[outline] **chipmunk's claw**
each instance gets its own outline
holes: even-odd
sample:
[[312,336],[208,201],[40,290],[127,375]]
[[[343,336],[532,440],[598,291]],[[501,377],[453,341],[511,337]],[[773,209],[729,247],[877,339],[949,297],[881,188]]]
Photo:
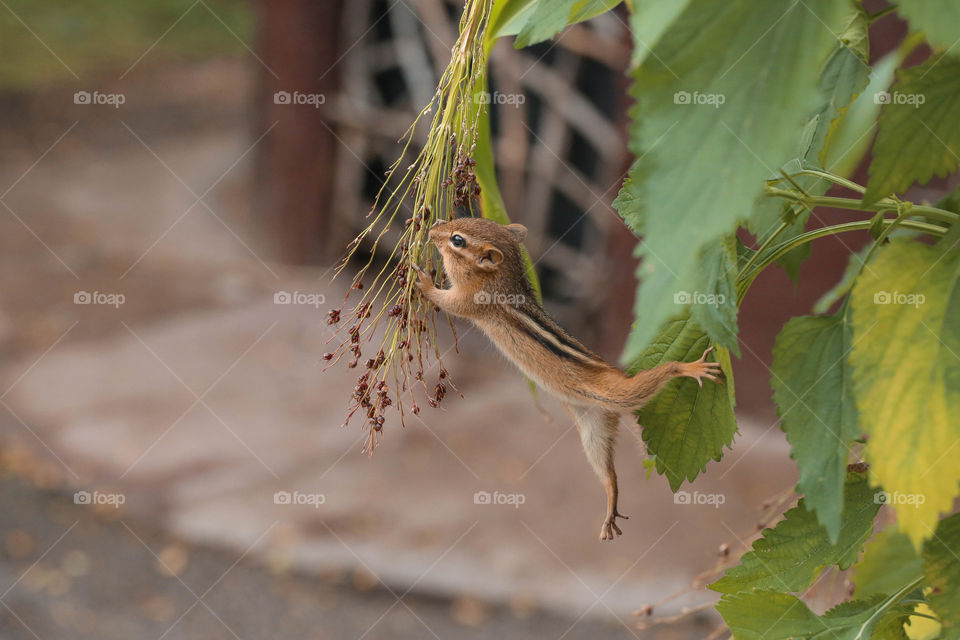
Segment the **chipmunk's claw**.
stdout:
[[615,519],[618,518],[629,519],[628,517],[620,514],[615,511],[613,514],[608,515],[602,526],[599,538],[601,541],[608,540],[612,540],[617,536],[622,535],[622,531],[616,524]]
[[706,361],[706,358],[714,349],[713,345],[705,350],[700,358],[694,362],[684,363],[684,369],[682,375],[695,379],[701,388],[703,385],[702,379],[705,378],[713,381],[719,384],[723,384],[719,377],[723,375],[721,367],[719,363]]
[[411,264],[411,268],[417,273],[418,277],[417,286],[422,290],[433,288],[434,284],[433,280],[429,274],[423,268],[416,264]]

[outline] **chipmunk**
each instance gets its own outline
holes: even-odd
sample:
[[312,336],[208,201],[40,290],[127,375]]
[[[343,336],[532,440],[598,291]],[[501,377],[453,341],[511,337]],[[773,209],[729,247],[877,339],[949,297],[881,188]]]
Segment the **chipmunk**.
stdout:
[[527,277],[520,247],[528,231],[520,224],[501,225],[484,218],[460,218],[449,221],[438,221],[429,232],[429,238],[439,249],[450,288],[438,289],[429,274],[417,266],[419,289],[427,299],[448,314],[468,319],[483,331],[507,358],[538,385],[557,396],[576,423],[587,458],[604,485],[606,493],[606,514],[600,533],[600,540],[611,540],[622,533],[616,522],[617,518],[628,518],[617,511],[618,489],[614,461],[614,449],[620,414],[637,410],[652,398],[673,378],[684,376],[694,378],[702,386],[702,378],[717,381],[721,372],[719,363],[705,361],[711,347],[695,362],[668,362],[631,376],[605,361],[563,330],[539,305]]

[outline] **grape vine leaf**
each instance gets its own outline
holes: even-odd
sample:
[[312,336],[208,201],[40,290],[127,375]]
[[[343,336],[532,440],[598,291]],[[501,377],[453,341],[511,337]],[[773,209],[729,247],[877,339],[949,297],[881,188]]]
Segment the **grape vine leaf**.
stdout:
[[907,536],[892,527],[888,527],[876,535],[866,545],[863,557],[855,566],[854,582],[855,588],[853,595],[854,599],[862,599],[880,593],[892,593],[923,576],[923,568],[921,560]]
[[945,249],[898,238],[880,249],[853,286],[851,302],[854,344],[849,357],[853,370],[854,390],[863,429],[869,436],[864,453],[876,480],[889,494],[901,528],[917,547],[935,529],[939,513],[949,511],[958,492],[960,466],[950,454],[960,443],[960,321],[960,248]]
[[960,127],[955,126],[960,119],[960,60],[949,55],[898,71],[896,81],[884,99],[888,101],[882,108],[864,201],[867,205],[894,193],[901,194],[914,183],[925,184],[935,175],[943,177],[956,171],[960,160]]
[[853,332],[843,313],[829,316],[797,316],[788,321],[778,335],[774,346],[771,384],[782,428],[791,446],[791,456],[796,460],[800,473],[797,490],[804,495],[806,506],[816,513],[818,520],[825,528],[831,541],[835,543],[840,532],[846,464],[850,449],[849,443],[860,435],[857,412],[852,391],[852,373],[846,360]]
[[[685,479],[693,481],[710,460],[721,460],[724,446],[730,446],[737,431],[737,427],[728,393],[722,385],[706,380],[701,388],[692,378],[678,378],[671,381],[657,396],[638,412],[638,420],[642,428],[642,437],[650,453],[656,457],[656,471],[667,478],[672,491],[677,491]],[[710,343],[706,334],[688,315],[667,324],[643,355],[629,369],[630,373],[651,368],[666,361],[691,361],[699,358]]]
[[805,499],[784,514],[784,518],[773,528],[765,529],[762,537],[754,542],[752,549],[742,556],[741,563],[728,569],[723,577],[708,587],[722,593],[736,593],[753,589],[770,589],[795,592],[805,589],[825,566],[836,565],[845,570],[855,561],[863,545],[873,532],[873,520],[879,508],[864,474],[850,472],[847,476],[844,491],[845,503],[839,533],[836,543],[831,543],[826,531],[817,521],[816,516],[806,507]]
[[[882,613],[887,605],[887,599],[881,595],[868,599],[845,602],[819,616],[810,610],[805,603],[794,595],[769,591],[754,591],[724,595],[717,605],[717,609],[737,640],[788,640],[802,638],[823,638],[831,640],[859,640],[872,637],[872,632],[884,617]],[[900,627],[907,616],[901,613]]]
[[933,589],[928,597],[930,605],[942,622],[942,639],[947,640],[957,640],[960,636],[960,514],[954,514],[942,520],[936,528],[936,534],[925,543],[923,550],[924,573],[928,584]]
[[936,47],[950,48],[960,41],[960,4],[953,0],[900,0],[897,4],[897,11],[907,19],[914,30],[923,30],[929,42]]
[[[823,105],[823,97],[817,89],[819,70],[833,49],[846,9],[843,3],[821,0],[798,3],[787,0],[734,0],[730,2],[692,2],[657,43],[649,57],[635,71],[631,93],[637,101],[639,133],[633,133],[646,153],[639,158],[633,174],[645,214],[643,222],[645,263],[638,274],[642,282],[635,304],[637,318],[623,360],[633,361],[675,310],[671,303],[678,284],[693,281],[701,249],[733,231],[760,192],[763,180],[792,155],[796,130]],[[775,95],[777,108],[770,108]]]

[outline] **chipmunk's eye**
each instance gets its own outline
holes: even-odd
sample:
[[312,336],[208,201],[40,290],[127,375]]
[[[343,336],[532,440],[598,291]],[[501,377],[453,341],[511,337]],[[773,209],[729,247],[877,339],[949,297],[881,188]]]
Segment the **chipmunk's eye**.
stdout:
[[450,241],[453,246],[457,248],[461,248],[465,247],[467,243],[462,236],[458,234],[451,235]]

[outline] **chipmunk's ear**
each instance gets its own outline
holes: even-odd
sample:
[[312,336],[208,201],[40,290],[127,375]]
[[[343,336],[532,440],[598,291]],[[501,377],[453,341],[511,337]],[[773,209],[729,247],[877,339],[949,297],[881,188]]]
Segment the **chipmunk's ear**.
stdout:
[[523,242],[527,235],[527,228],[521,224],[513,223],[505,226],[506,229],[512,233],[518,243]]
[[504,256],[500,250],[490,243],[485,243],[478,249],[478,259],[477,264],[480,269],[486,271],[495,271],[503,260]]

